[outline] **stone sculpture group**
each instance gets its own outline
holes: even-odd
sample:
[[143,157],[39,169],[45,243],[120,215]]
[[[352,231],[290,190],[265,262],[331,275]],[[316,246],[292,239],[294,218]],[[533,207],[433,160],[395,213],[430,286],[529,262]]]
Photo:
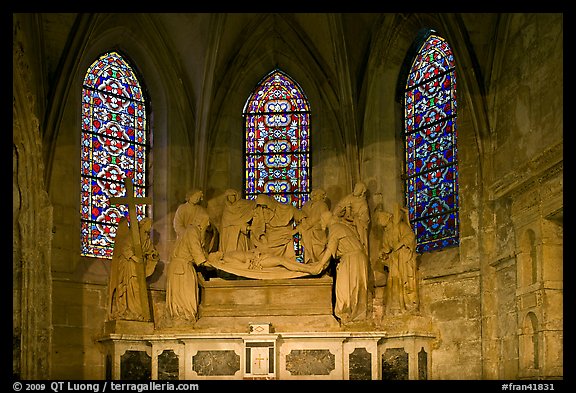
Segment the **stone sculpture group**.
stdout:
[[[186,194],[186,202],[178,207],[174,215],[173,226],[177,238],[168,260],[166,276],[166,305],[169,317],[195,322],[198,318],[199,294],[198,267],[205,266],[242,277],[257,279],[292,279],[300,277],[322,275],[334,263],[334,314],[342,324],[364,321],[369,318],[370,283],[369,236],[370,213],[366,196],[367,189],[364,183],[357,182],[352,193],[343,198],[330,210],[326,201],[326,193],[321,189],[312,190],[309,200],[299,209],[290,204],[283,204],[270,196],[261,193],[254,199],[244,199],[238,190],[230,189],[225,192],[220,222],[212,222],[203,201],[203,191],[194,189]],[[396,204],[392,212],[381,210],[374,211],[375,223],[383,229],[377,262],[388,277],[384,281],[386,296],[385,311],[391,315],[418,310],[416,239],[408,220],[407,211]],[[160,257],[150,241],[150,220],[146,218],[139,223],[141,253],[137,251],[125,219],[121,220],[118,227],[109,282],[108,320],[145,320],[149,318],[142,300],[142,279],[138,279],[138,264],[144,264],[145,275],[150,277]]]

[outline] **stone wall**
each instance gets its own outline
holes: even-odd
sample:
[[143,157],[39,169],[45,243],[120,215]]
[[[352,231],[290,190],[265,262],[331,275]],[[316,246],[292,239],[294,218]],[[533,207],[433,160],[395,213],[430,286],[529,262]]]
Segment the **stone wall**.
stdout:
[[[324,188],[332,205],[351,190],[356,179],[367,182],[370,208],[403,200],[401,129],[402,112],[396,89],[403,61],[419,28],[434,28],[446,35],[457,56],[459,100],[460,246],[423,255],[419,258],[421,310],[434,324],[434,339],[430,342],[428,379],[477,379],[562,378],[563,218],[562,54],[562,14],[504,14],[499,19],[498,33],[482,32],[493,47],[493,62],[480,73],[475,55],[456,15],[397,14],[375,25],[363,76],[358,86],[340,86],[350,75],[323,70],[321,65],[343,62],[321,58],[333,49],[343,57],[342,40],[330,41],[330,34],[343,31],[333,17],[316,19],[322,49],[317,54],[290,33],[285,38],[293,43],[281,59],[290,73],[301,84],[312,103],[313,187]],[[154,151],[153,160],[154,229],[159,237],[160,264],[150,281],[156,320],[163,318],[165,269],[175,237],[172,227],[173,213],[189,188],[202,182],[209,205],[218,211],[218,199],[227,187],[242,188],[242,119],[240,111],[255,83],[275,65],[272,51],[253,58],[255,46],[245,45],[219,66],[228,69],[215,79],[217,46],[210,40],[214,52],[191,45],[198,55],[193,81],[182,79],[182,70],[149,16],[141,15],[129,21],[110,14],[104,17],[80,17],[77,36],[63,62],[68,72],[52,86],[60,103],[44,115],[41,109],[47,100],[42,92],[40,59],[32,58],[36,48],[32,32],[25,39],[15,36],[13,190],[14,374],[29,378],[100,379],[106,375],[106,354],[96,342],[103,329],[108,261],[79,257],[79,116],[80,85],[86,69],[95,56],[120,42],[139,66],[153,100]],[[223,28],[220,17],[196,17],[197,33],[189,42],[202,42],[211,27]],[[360,376],[366,354],[353,349]],[[46,179],[42,179],[46,157],[51,157]],[[377,242],[380,234],[373,224],[371,242]],[[375,297],[374,310],[381,313],[381,297]],[[258,43],[274,43],[272,34]],[[223,39],[222,48],[233,44]],[[310,15],[297,18],[310,21]]]
[[51,311],[52,307],[51,256],[53,213],[51,202],[45,190],[44,173],[39,115],[42,104],[38,104],[34,79],[37,64],[27,18],[16,18],[13,28],[13,134],[12,156],[13,160],[13,196],[12,227],[13,238],[12,259],[12,276],[13,366],[13,377],[25,379],[47,379],[51,374],[50,348],[52,343]]
[[[563,151],[562,61],[557,55],[561,44],[562,15],[551,14],[541,18],[533,14],[514,14],[502,19],[507,30],[503,38],[507,44],[497,48],[495,59],[496,71],[493,77],[493,105],[489,113],[493,116],[492,157],[487,175],[486,203],[489,207],[486,222],[491,234],[484,239],[483,268],[483,315],[484,375],[488,378],[561,378],[562,332],[557,322],[563,319],[562,301]],[[528,60],[525,53],[531,54]]]

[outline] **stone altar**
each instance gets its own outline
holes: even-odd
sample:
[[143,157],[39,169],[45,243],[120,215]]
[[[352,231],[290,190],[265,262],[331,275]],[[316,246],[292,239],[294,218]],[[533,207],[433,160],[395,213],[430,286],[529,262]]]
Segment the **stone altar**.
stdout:
[[106,359],[106,378],[117,380],[208,380],[276,379],[285,380],[365,380],[398,379],[425,380],[431,378],[431,354],[434,338],[433,334],[419,331],[394,333],[381,331],[366,332],[336,331],[319,333],[307,332],[281,332],[260,334],[240,333],[209,333],[203,332],[177,333],[157,332],[153,335],[137,334],[110,334],[100,340]]

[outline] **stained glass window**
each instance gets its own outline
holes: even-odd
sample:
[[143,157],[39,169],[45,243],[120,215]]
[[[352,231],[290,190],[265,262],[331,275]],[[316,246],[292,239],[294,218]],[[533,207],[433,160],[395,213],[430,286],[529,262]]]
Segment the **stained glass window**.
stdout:
[[406,163],[406,195],[410,221],[417,238],[417,251],[421,253],[459,244],[457,140],[456,117],[456,76],[453,52],[447,42],[437,35],[431,33],[420,47],[411,66],[406,85],[404,97],[405,119],[404,127]]
[[[262,193],[272,196],[280,203],[292,205],[299,209],[309,199],[310,187],[310,172],[309,168],[310,158],[310,114],[308,101],[299,85],[284,72],[276,69],[262,79],[247,101],[243,110],[245,135],[245,171],[244,178],[246,199],[255,199],[258,194]],[[294,247],[297,261],[304,262],[304,251],[298,234],[294,234]]]
[[258,193],[263,193],[272,196],[281,203],[290,203],[299,208],[308,200],[310,189],[309,110],[308,101],[299,85],[281,70],[274,70],[262,80],[246,102],[243,113],[245,130],[245,194],[248,199],[254,199]]
[[[135,197],[146,197],[146,175],[148,144],[146,107],[142,89],[134,71],[118,52],[110,52],[103,55],[88,68],[83,84],[82,95],[81,164],[81,255],[90,257],[111,258],[117,225],[122,216],[128,216],[128,208],[124,205],[110,205],[109,198],[125,196],[124,178],[127,177],[133,180]],[[145,216],[145,205],[137,205],[137,217],[140,221]]]

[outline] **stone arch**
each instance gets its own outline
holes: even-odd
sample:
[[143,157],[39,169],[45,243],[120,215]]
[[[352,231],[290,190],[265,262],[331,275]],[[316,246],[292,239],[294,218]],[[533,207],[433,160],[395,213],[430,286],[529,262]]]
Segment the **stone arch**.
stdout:
[[[313,112],[311,128],[325,131],[311,134],[311,146],[323,146],[312,157],[313,186],[326,189],[329,200],[339,200],[352,187],[350,158],[341,152],[346,151],[346,127],[337,115],[339,111],[338,92],[332,85],[324,82],[334,80],[338,77],[331,73],[329,67],[322,67],[321,53],[309,46],[298,27],[300,22],[292,16],[280,18],[274,14],[262,14],[242,31],[235,41],[237,50],[224,71],[214,92],[214,100],[210,109],[211,117],[208,161],[207,170],[211,173],[206,187],[214,192],[207,192],[207,198],[221,195],[227,187],[242,189],[241,172],[236,170],[243,167],[243,140],[241,112],[247,98],[262,77],[275,68],[280,68],[296,80],[305,92]],[[333,183],[350,185],[346,188],[331,186]],[[322,19],[322,23],[328,24],[328,20]]]
[[[169,161],[168,156],[185,158],[190,152],[187,131],[182,125],[193,123],[194,115],[185,110],[188,106],[182,97],[168,94],[167,91],[179,91],[174,84],[178,82],[175,76],[178,72],[168,59],[172,57],[162,40],[153,34],[153,24],[149,23],[149,16],[143,14],[124,25],[116,23],[120,15],[105,17],[85,18],[81,21],[83,28],[96,34],[89,34],[80,42],[75,42],[64,62],[67,66],[63,72],[56,77],[60,93],[57,98],[61,105],[55,105],[47,116],[49,120],[43,143],[49,145],[53,144],[66,147],[53,150],[47,159],[50,163],[47,178],[47,184],[58,184],[58,188],[48,186],[50,198],[59,200],[60,209],[74,213],[54,221],[53,249],[59,250],[60,257],[53,260],[53,270],[71,273],[85,264],[79,252],[79,242],[69,241],[77,238],[80,231],[80,166],[81,85],[87,69],[98,55],[108,50],[116,49],[127,55],[137,67],[153,105],[149,120],[155,149],[152,170],[157,175],[168,170]],[[163,180],[154,184],[153,196],[155,202],[152,206],[154,221],[162,220],[162,224],[155,224],[155,228],[162,233],[171,233],[170,219],[164,219],[179,203],[168,196],[167,185]],[[180,121],[174,120],[170,133],[180,142],[177,147],[183,151],[182,155],[167,151],[168,139],[167,125],[169,113],[183,114],[184,120]],[[160,239],[159,249],[168,247],[164,239]],[[146,40],[138,39],[152,34],[156,39]],[[186,170],[185,165],[174,165],[179,170]],[[180,178],[189,178],[179,173]],[[158,225],[163,225],[166,229],[162,230]],[[156,176],[162,180],[166,176]]]
[[536,283],[538,279],[538,264],[536,234],[534,230],[530,228],[527,228],[522,235],[518,252],[519,268],[519,283],[520,287],[525,287]]
[[522,369],[539,369],[540,367],[540,328],[538,318],[534,312],[530,311],[525,316],[522,324],[521,325],[521,333],[519,337],[520,341],[520,365]]

